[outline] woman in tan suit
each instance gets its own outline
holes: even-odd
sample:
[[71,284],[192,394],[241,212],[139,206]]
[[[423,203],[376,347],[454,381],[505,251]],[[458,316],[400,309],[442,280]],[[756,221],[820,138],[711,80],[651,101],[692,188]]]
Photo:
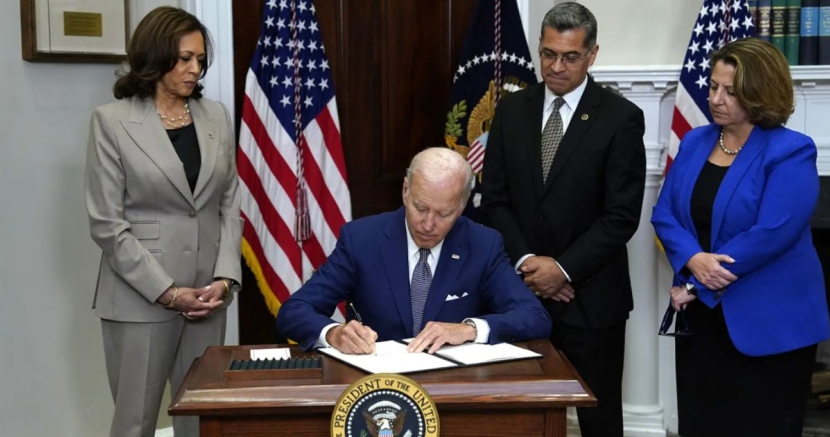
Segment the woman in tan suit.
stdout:
[[[194,16],[178,8],[160,7],[149,13],[136,28],[128,48],[129,71],[121,72],[114,86],[116,102],[100,106],[92,113],[86,167],[85,196],[92,238],[103,251],[93,308],[101,319],[107,372],[115,406],[110,436],[154,436],[163,390],[168,379],[175,394],[194,359],[202,354],[207,346],[223,344],[227,308],[240,281],[240,242],[242,225],[233,132],[227,110],[219,103],[203,98],[198,80],[204,76],[210,61],[211,46],[207,30]],[[198,424],[196,418],[173,418],[175,436],[198,436]]]

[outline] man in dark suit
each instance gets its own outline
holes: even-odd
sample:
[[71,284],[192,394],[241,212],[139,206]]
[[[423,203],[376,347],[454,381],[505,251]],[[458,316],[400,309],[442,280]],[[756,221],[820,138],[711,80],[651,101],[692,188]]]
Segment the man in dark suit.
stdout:
[[[280,334],[296,341],[306,350],[330,346],[346,353],[372,353],[376,341],[415,338],[409,345],[410,352],[435,351],[445,344],[509,342],[545,338],[550,334],[550,317],[514,271],[505,254],[501,236],[496,232],[460,216],[468,200],[473,180],[472,169],[460,155],[446,148],[432,148],[421,152],[413,159],[403,183],[403,207],[394,212],[359,219],[343,226],[336,247],[325,263],[304,286],[291,296],[280,309],[275,323]],[[343,300],[353,304],[357,319],[340,325],[329,317]]]
[[507,253],[527,284],[540,299],[553,318],[551,342],[563,351],[598,398],[598,407],[577,409],[583,437],[623,435],[621,393],[626,319],[633,306],[626,246],[639,224],[645,182],[644,123],[642,111],[627,100],[599,86],[586,74],[597,55],[595,16],[586,8],[576,3],[561,3],[550,10],[544,18],[539,46],[543,82],[504,97],[498,105],[490,131],[484,164],[481,211],[484,223],[503,233]]

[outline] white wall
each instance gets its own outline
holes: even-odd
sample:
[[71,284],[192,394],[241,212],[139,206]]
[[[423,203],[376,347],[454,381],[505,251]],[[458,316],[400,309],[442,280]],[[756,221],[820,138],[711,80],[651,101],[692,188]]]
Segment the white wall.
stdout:
[[596,15],[598,26],[598,44],[601,46],[595,66],[669,65],[676,65],[682,63],[685,52],[697,14],[702,4],[702,0],[579,0]]
[[[116,65],[30,64],[21,59],[19,1],[9,1],[0,17],[0,195],[0,279],[2,298],[0,306],[0,435],[14,437],[58,435],[83,437],[107,435],[112,412],[112,401],[106,378],[99,321],[90,310],[100,250],[90,240],[82,192],[86,141],[90,114],[94,107],[112,100],[111,88]],[[133,27],[151,7],[176,1],[132,0]]]
[[[678,65],[682,62],[696,16],[702,5],[702,0],[576,0],[591,10],[598,22],[598,42],[600,49],[595,66]],[[540,26],[545,13],[555,4],[563,2],[559,0],[517,0],[523,18],[527,17],[529,21],[526,25],[529,48],[538,70],[538,59],[537,50]]]

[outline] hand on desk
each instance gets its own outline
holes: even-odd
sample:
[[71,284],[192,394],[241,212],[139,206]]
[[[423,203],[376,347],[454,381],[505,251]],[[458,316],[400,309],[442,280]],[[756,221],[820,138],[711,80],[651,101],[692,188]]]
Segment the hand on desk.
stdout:
[[474,341],[476,337],[476,332],[474,328],[464,323],[456,323],[428,322],[423,329],[409,344],[407,348],[407,352],[414,353],[422,352],[429,347],[427,352],[431,354],[437,351],[441,347],[446,344],[457,345],[470,341]]
[[331,329],[326,333],[326,341],[333,347],[341,352],[348,354],[369,354],[375,352],[375,343],[378,337],[377,333],[370,328],[354,320]]
[[560,268],[553,258],[540,256],[531,256],[524,261],[520,267],[521,272],[524,274],[524,282],[537,296],[554,300],[568,302],[575,297],[574,290],[567,280]]

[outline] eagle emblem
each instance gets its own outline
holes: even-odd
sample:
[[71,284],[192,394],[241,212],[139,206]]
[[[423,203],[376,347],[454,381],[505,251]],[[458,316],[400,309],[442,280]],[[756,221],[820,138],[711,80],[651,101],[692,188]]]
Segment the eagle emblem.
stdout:
[[[469,114],[466,100],[462,100],[453,106],[447,114],[447,120],[445,126],[444,138],[446,147],[453,149],[464,157],[470,159],[469,155],[477,140],[483,142],[482,146],[486,149],[486,135],[490,129],[490,124],[494,116],[497,102],[495,81],[490,81],[487,90]],[[502,86],[501,96],[526,88],[527,83],[515,77],[506,77]],[[466,126],[462,123],[469,116]],[[462,137],[468,145],[460,141]],[[480,167],[476,173],[480,172]]]
[[440,426],[437,408],[427,392],[415,381],[402,375],[394,374],[370,374],[356,381],[345,390],[336,403],[332,413],[331,437],[440,437]]
[[401,407],[394,403],[389,401],[382,401],[370,406],[363,414],[367,427],[369,433],[371,437],[405,437],[412,434],[408,431],[404,436],[400,435],[404,427],[406,416],[406,410],[401,410]]

